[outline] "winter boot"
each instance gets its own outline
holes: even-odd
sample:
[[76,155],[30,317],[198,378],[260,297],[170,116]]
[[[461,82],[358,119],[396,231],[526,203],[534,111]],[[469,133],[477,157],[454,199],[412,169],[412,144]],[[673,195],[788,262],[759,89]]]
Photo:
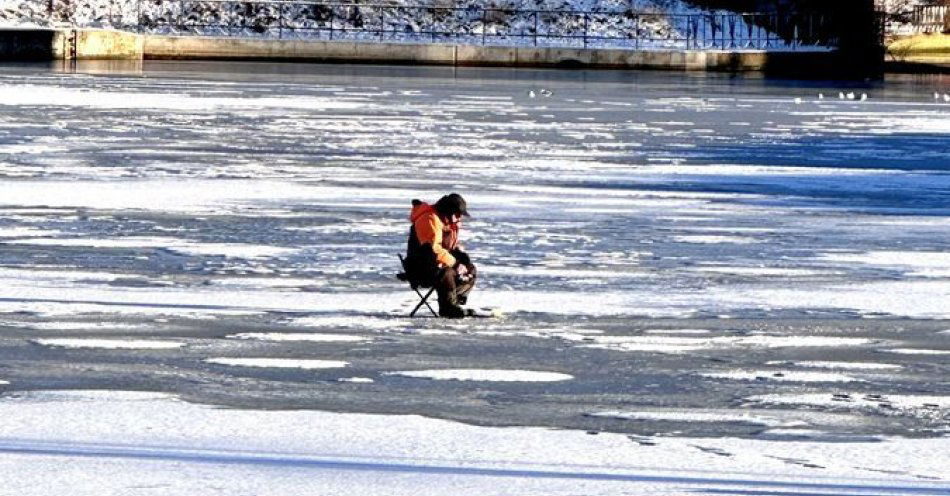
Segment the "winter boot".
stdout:
[[466,316],[466,312],[460,306],[456,305],[448,304],[444,304],[440,303],[438,312],[440,317],[456,319],[462,318]]
[[464,310],[459,306],[456,298],[446,295],[446,297],[441,297],[438,299],[439,309],[439,315],[440,317],[457,319],[465,316]]

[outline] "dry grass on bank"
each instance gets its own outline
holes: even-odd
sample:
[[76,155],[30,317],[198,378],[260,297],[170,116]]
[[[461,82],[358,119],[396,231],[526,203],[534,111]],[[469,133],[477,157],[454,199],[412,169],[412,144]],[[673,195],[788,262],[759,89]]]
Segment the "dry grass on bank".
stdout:
[[950,64],[950,34],[936,34],[921,34],[893,40],[887,46],[887,59],[894,62],[902,62],[936,64]]
[[936,33],[932,34],[920,34],[903,38],[899,38],[887,44],[887,51],[904,51],[911,55],[938,54],[944,53],[950,56],[950,34],[945,34]]

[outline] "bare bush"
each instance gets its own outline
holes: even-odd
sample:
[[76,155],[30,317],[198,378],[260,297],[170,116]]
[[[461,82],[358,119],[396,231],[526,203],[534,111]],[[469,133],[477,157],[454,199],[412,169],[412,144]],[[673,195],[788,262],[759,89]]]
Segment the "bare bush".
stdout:
[[891,59],[898,62],[905,62],[912,52],[913,53],[919,42],[915,41],[907,40],[902,41],[898,40],[888,45],[886,50]]

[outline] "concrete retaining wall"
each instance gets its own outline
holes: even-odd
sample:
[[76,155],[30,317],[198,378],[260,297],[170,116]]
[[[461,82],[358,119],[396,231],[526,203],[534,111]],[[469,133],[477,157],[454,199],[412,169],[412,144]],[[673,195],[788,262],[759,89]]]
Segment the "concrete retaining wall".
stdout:
[[230,38],[153,36],[145,36],[144,57],[148,59],[220,59],[243,60],[287,60],[335,62],[396,63],[434,64],[451,65],[455,63],[455,47],[447,45],[413,44],[395,44],[286,40],[262,40]]
[[143,58],[144,48],[144,37],[139,35],[121,31],[107,30],[76,30],[74,36],[76,37],[74,58],[87,60],[94,59],[131,60]]
[[454,45],[369,43],[338,41],[259,40],[226,38],[151,36],[145,36],[144,55],[145,59],[187,59],[278,60],[474,66],[539,67],[574,67],[718,71],[757,71],[803,73],[813,70],[813,76],[821,76],[820,70],[833,70],[835,53],[825,51],[772,53],[759,51],[641,51],[610,49],[588,49]]
[[58,59],[102,59],[123,60],[160,59],[223,60],[270,60],[476,66],[538,67],[578,67],[738,72],[743,71],[759,71],[815,77],[832,74],[838,57],[836,52],[812,52],[640,51],[609,49],[588,49],[420,44],[405,44],[335,41],[269,40],[228,38],[139,35],[114,30],[28,29],[0,29],[0,57],[7,59],[53,60]]

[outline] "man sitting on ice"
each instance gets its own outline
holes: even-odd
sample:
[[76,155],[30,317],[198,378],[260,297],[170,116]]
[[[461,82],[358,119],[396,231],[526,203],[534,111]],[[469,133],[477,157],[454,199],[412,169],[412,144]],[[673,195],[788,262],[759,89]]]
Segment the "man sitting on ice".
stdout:
[[438,296],[439,316],[449,318],[461,318],[469,314],[460,306],[466,304],[468,295],[475,283],[476,269],[469,257],[458,243],[461,217],[469,216],[465,200],[459,194],[453,193],[441,198],[433,205],[417,200],[412,200],[412,209],[410,214],[411,226],[407,245],[406,268],[408,278],[425,286],[435,286]]

